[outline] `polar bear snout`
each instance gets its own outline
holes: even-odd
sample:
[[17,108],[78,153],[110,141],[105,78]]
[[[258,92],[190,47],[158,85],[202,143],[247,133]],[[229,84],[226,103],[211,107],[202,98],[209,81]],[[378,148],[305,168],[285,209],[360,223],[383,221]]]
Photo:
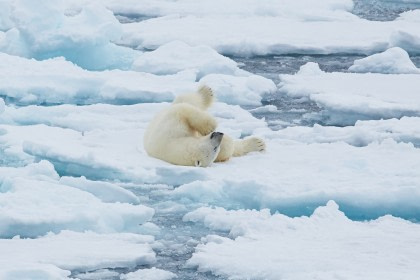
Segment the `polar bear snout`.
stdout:
[[220,140],[221,140],[224,134],[220,132],[213,132],[212,134],[211,132],[210,139],[212,139],[216,137],[217,138],[215,139],[220,138]]

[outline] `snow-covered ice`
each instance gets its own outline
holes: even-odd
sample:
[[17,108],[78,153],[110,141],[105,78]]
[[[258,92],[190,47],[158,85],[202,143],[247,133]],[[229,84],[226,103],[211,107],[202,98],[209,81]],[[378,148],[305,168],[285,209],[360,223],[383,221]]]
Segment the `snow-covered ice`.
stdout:
[[280,81],[279,88],[282,93],[295,97],[306,97],[317,104],[324,109],[321,113],[325,120],[323,121],[329,124],[350,125],[354,124],[357,120],[389,118],[400,118],[403,116],[420,116],[420,96],[419,92],[420,84],[420,74],[391,74],[369,73],[342,73],[338,72],[328,73],[320,70],[318,64],[310,62],[301,67],[300,71],[294,75],[284,74],[280,75]]
[[124,24],[122,37],[119,43],[137,48],[148,49],[155,49],[162,45],[175,40],[183,41],[191,46],[204,45],[210,46],[222,54],[240,56],[265,55],[275,55],[292,53],[322,54],[341,53],[355,53],[370,54],[385,50],[391,47],[401,47],[411,53],[419,54],[420,38],[420,33],[417,19],[405,18],[390,22],[377,22],[357,19],[327,21],[323,20],[297,20],[278,17],[256,16],[251,17],[233,16],[228,17],[220,15],[202,17],[193,15],[183,16],[174,14],[141,22]]
[[[0,0],[0,279],[198,279],[415,279],[419,275],[420,193],[420,72],[420,6],[417,0],[403,6],[395,0],[394,21],[363,20],[351,12],[358,3],[350,0],[287,0],[262,2],[257,0],[187,0],[63,1]],[[217,129],[237,139],[255,135],[265,139],[268,149],[263,153],[253,153],[205,168],[175,166],[148,156],[143,148],[143,134],[151,119],[179,94],[193,91],[203,84],[211,86],[218,100],[209,111],[218,121]],[[312,62],[321,57],[325,63],[343,63],[330,72]],[[282,125],[280,130],[269,129],[274,121]],[[283,117],[285,112],[295,113],[297,119]],[[303,61],[308,63],[295,73]],[[419,7],[410,12],[406,7]]]
[[86,271],[104,268],[129,267],[133,268],[139,265],[146,265],[156,263],[156,258],[151,246],[154,241],[153,237],[127,233],[109,234],[100,234],[92,232],[79,233],[70,231],[62,231],[60,234],[54,234],[50,233],[45,236],[35,239],[25,239],[18,236],[12,239],[0,239],[0,249],[2,253],[0,257],[0,278],[5,280],[22,279],[69,279],[71,271]]
[[[99,184],[82,179],[72,179],[60,178],[51,163],[46,161],[41,161],[21,168],[5,167],[0,167],[0,237],[11,237],[18,235],[25,237],[37,237],[51,231],[56,232],[67,229],[75,231],[91,230],[102,233],[125,232],[140,232],[142,228],[138,225],[148,222],[154,214],[154,209],[141,205],[135,205],[128,203],[110,203],[104,202],[104,195],[114,193],[114,201],[122,200],[115,197],[124,195],[128,197],[128,191],[120,190],[115,186],[111,188],[105,184],[102,192],[98,192],[100,197],[95,196],[95,190],[91,187]],[[76,180],[80,180],[78,188],[72,186]],[[137,200],[130,196],[131,200],[138,204]],[[82,190],[88,188],[88,192]]]
[[39,2],[34,2],[26,0],[14,0],[10,1],[2,1],[2,16],[5,20],[0,29],[5,31],[0,33],[0,51],[29,58],[44,59],[53,57],[62,56],[87,69],[102,70],[112,68],[130,68],[132,63],[140,53],[132,49],[116,45],[113,41],[118,40],[122,33],[121,25],[111,12],[98,1],[89,2],[80,0],[70,2],[62,0],[46,0]]
[[356,60],[349,70],[353,72],[363,73],[367,73],[369,72],[373,73],[396,74],[420,74],[420,69],[418,69],[410,59],[408,54],[405,50],[398,47],[394,47],[389,49],[384,52],[372,55],[362,59]]
[[202,222],[208,227],[228,231],[233,239],[211,235],[204,238],[205,244],[198,245],[196,251],[188,262],[189,266],[198,267],[198,271],[210,271],[215,274],[231,279],[374,279],[416,279],[420,272],[418,261],[420,257],[418,238],[420,231],[420,225],[389,216],[385,216],[369,222],[357,222],[349,220],[338,208],[336,202],[330,201],[326,206],[317,208],[310,217],[291,218],[280,214],[270,215],[269,211],[230,211],[220,208],[201,208],[184,216],[185,221]]
[[135,60],[131,69],[141,72],[145,72],[162,75],[173,74],[189,69],[198,71],[197,76],[200,78],[211,73],[234,75],[250,75],[247,73],[239,69],[236,62],[219,54],[213,49],[205,45],[192,47],[181,41],[174,41],[161,46],[157,49],[153,51],[144,53]]
[[159,269],[153,268],[149,269],[141,269],[137,271],[129,273],[120,277],[123,280],[135,280],[139,279],[150,280],[169,280],[177,277],[174,273]]

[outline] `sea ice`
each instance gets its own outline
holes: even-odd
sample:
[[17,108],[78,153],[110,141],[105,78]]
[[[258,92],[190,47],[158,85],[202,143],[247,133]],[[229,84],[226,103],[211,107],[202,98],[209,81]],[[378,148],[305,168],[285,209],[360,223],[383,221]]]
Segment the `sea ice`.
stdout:
[[43,59],[62,56],[86,69],[99,70],[114,68],[128,69],[140,52],[112,43],[121,36],[122,29],[120,24],[112,13],[99,2],[74,1],[70,2],[64,1],[47,0],[37,3],[26,0],[13,0],[2,3],[2,12],[6,22],[2,24],[6,34],[0,37],[0,51],[30,58]]
[[372,55],[362,59],[355,60],[353,65],[348,69],[353,72],[364,73],[372,72],[370,73],[396,74],[420,74],[420,69],[417,68],[411,60],[407,52],[399,47],[395,47],[389,49],[384,52]]
[[341,141],[356,146],[365,146],[375,142],[381,142],[387,139],[392,139],[398,142],[412,142],[416,147],[420,147],[420,118],[416,117],[404,117],[400,119],[374,120],[366,121],[357,121],[354,126],[339,127],[331,126],[323,126],[316,124],[312,127],[298,126],[292,127],[288,127],[282,130],[264,133],[265,138],[278,139],[282,139],[293,140],[305,143],[332,143]]
[[[174,2],[170,0],[141,0],[143,1],[130,0],[122,2],[117,0],[105,0],[106,6],[117,14],[149,16],[147,17],[165,16],[173,14],[178,14],[182,16],[195,15],[200,17],[217,15],[224,16],[231,16],[233,15],[245,17],[260,16],[290,18],[294,18],[306,20],[341,20],[356,17],[349,13],[353,7],[353,2],[350,0],[322,0],[314,2],[309,0],[288,0],[263,2],[256,0],[231,0],[227,2],[222,0],[206,0],[198,2],[193,0],[188,0],[180,2]],[[305,9],[310,5],[311,9]]]
[[[228,208],[267,208],[291,215],[307,214],[330,199],[336,200],[351,218],[366,218],[377,217],[387,213],[412,219],[419,219],[420,211],[417,201],[420,197],[417,190],[420,180],[418,171],[420,159],[419,150],[410,143],[406,144],[395,141],[419,143],[418,118],[408,118],[390,120],[358,122],[355,127],[336,128],[316,126],[312,128],[291,128],[275,132],[268,129],[264,120],[259,120],[238,106],[216,103],[210,112],[215,115],[219,123],[219,129],[235,138],[255,134],[267,139],[267,153],[255,153],[223,163],[217,163],[206,169],[176,166],[148,157],[142,147],[142,135],[153,114],[169,105],[164,103],[121,106],[100,104],[88,106],[76,106],[66,105],[50,107],[33,106],[18,108],[7,107],[3,115],[6,122],[18,124],[22,126],[0,125],[3,131],[0,140],[5,151],[29,163],[37,159],[49,160],[61,175],[85,176],[91,180],[115,180],[134,183],[153,183],[181,185],[172,192],[172,197],[178,201],[224,206]],[[36,113],[36,117],[28,123],[28,116]]]
[[347,125],[352,125],[358,120],[389,118],[400,118],[403,116],[420,116],[420,96],[417,89],[420,88],[420,75],[416,74],[343,73],[337,72],[329,73],[321,71],[317,63],[309,62],[301,67],[299,72],[294,75],[284,74],[280,75],[279,89],[281,93],[296,97],[306,97],[315,102],[324,109],[320,115],[326,119],[322,121],[328,124]]
[[[0,167],[0,236],[8,238],[18,235],[25,237],[36,237],[49,232],[59,232],[65,229],[80,231],[90,230],[101,233],[128,232],[141,232],[139,225],[147,222],[153,217],[154,209],[141,205],[134,205],[127,203],[105,203],[90,193],[96,193],[101,199],[111,187],[103,189],[103,193],[99,191],[86,192],[79,189],[92,189],[91,185],[99,185],[92,182],[79,180],[78,189],[72,186],[77,179],[59,181],[59,177],[50,162],[42,161],[19,168],[7,167]],[[123,190],[117,191],[115,185],[112,190],[116,195],[127,192]],[[70,181],[69,186],[64,183]]]
[[172,75],[161,76],[133,71],[127,71],[115,70],[98,72],[85,70],[62,58],[57,58],[40,61],[0,53],[0,58],[2,62],[0,66],[0,96],[4,97],[11,102],[25,105],[30,104],[58,104],[62,103],[79,104],[106,103],[129,103],[163,101],[168,101],[173,99],[176,93],[187,91],[195,88],[196,74],[190,71],[182,72]]
[[18,236],[11,239],[0,239],[0,249],[2,253],[0,256],[0,278],[5,280],[24,279],[70,279],[70,271],[87,271],[105,268],[113,268],[124,267],[133,268],[139,265],[149,265],[156,262],[156,258],[151,246],[154,242],[154,238],[150,236],[126,233],[106,234],[100,234],[92,232],[85,232],[81,233],[69,231],[63,231],[58,234],[49,233],[45,236],[35,239],[23,239]]
[[193,16],[170,15],[163,17],[150,19],[141,22],[124,24],[122,37],[118,43],[142,49],[155,49],[171,41],[180,40],[191,46],[207,45],[224,55],[242,56],[288,54],[292,53],[317,54],[348,53],[370,54],[386,50],[391,47],[400,47],[413,54],[419,53],[420,39],[420,31],[416,19],[406,18],[389,22],[369,21],[357,18],[342,20],[324,21],[298,20],[279,17],[259,16],[246,17],[240,16],[224,16],[220,15],[208,16]]
[[123,275],[119,276],[121,280],[135,280],[139,279],[146,280],[169,280],[177,277],[174,273],[153,267],[154,268],[148,269],[142,269]]
[[205,45],[192,47],[180,41],[176,41],[163,45],[153,51],[144,53],[135,60],[132,67],[133,70],[155,74],[162,75],[174,74],[186,70],[197,70],[197,78],[199,79],[206,75],[215,73],[219,74],[236,75],[243,75],[247,76],[251,74],[239,69],[236,62],[219,54],[211,48]]
[[202,208],[187,214],[184,221],[203,222],[207,227],[230,232],[231,238],[210,235],[203,239],[204,243],[197,246],[196,251],[188,262],[188,267],[197,267],[199,271],[208,272],[231,279],[359,279],[415,279],[419,274],[420,248],[417,240],[420,233],[420,225],[390,216],[385,216],[373,221],[365,222],[350,221],[339,209],[335,202],[331,201],[325,206],[317,208],[311,216],[292,218],[279,214],[270,215],[267,210],[257,211],[242,210],[228,211],[222,208]]

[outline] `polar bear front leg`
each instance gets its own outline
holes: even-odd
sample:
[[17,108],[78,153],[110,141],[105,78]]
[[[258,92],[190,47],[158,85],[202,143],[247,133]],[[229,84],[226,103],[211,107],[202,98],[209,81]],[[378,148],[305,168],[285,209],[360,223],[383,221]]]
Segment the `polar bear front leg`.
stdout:
[[233,156],[241,156],[254,151],[264,151],[266,147],[265,144],[264,140],[261,139],[257,137],[250,137],[245,139],[241,140],[234,141],[234,149]]
[[206,112],[196,107],[186,103],[181,103],[173,106],[178,106],[181,110],[177,110],[183,115],[181,117],[185,120],[189,127],[198,132],[202,135],[207,135],[216,130],[217,124],[216,120],[212,116]]

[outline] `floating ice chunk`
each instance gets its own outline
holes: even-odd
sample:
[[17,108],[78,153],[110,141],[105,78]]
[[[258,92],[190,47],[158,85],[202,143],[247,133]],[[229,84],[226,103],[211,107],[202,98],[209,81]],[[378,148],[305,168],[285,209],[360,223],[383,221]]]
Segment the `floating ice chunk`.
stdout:
[[[316,19],[323,20],[342,20],[356,17],[349,13],[353,7],[353,2],[349,0],[324,0],[315,2],[308,0],[290,0],[278,2],[274,1],[267,2],[263,2],[256,0],[249,0],[245,1],[237,0],[232,0],[228,2],[221,0],[207,0],[198,2],[191,0],[176,2],[165,0],[148,0],[139,2],[134,0],[124,1],[124,2],[113,0],[105,0],[106,6],[118,14],[125,14],[129,15],[138,14],[148,16],[163,16],[173,14],[179,14],[183,16],[196,15],[201,17],[218,15],[223,16],[230,16],[234,15],[246,17],[255,16],[265,16],[287,18],[297,18],[305,20],[312,20]],[[304,8],[311,4],[311,12]]]
[[208,272],[228,278],[237,279],[337,279],[399,279],[404,278],[413,279],[420,273],[420,269],[417,264],[420,260],[420,246],[416,241],[420,231],[420,225],[389,216],[382,217],[371,222],[357,222],[349,220],[338,208],[337,203],[329,201],[327,206],[317,208],[310,217],[290,218],[280,214],[269,215],[267,211],[229,211],[222,209],[200,209],[187,215],[185,219],[202,220],[209,228],[230,231],[234,239],[216,236],[208,236],[206,244],[198,245],[194,254],[188,262],[188,267],[197,267],[200,272]]
[[[416,9],[418,10],[411,10],[401,13],[397,19],[398,20],[405,20],[420,21],[420,10]],[[420,1],[418,0],[409,0],[411,3],[416,2],[420,3]],[[403,0],[403,2],[405,1],[407,0]]]
[[123,275],[119,276],[121,280],[135,280],[139,279],[148,280],[168,280],[173,279],[178,277],[174,274],[174,273],[153,267],[154,268],[148,269],[142,269]]
[[134,194],[130,191],[111,183],[98,181],[92,181],[88,180],[84,177],[74,178],[76,177],[61,177],[59,182],[64,185],[71,186],[90,193],[94,195],[100,199],[104,202],[117,202],[135,204],[139,204],[139,198]]
[[278,110],[276,106],[274,105],[267,105],[253,109],[250,110],[251,112],[256,113],[266,113],[277,112]]
[[355,146],[365,146],[374,142],[380,142],[391,138],[399,142],[410,142],[419,148],[420,144],[420,118],[416,117],[404,117],[400,119],[377,120],[367,121],[357,121],[354,126],[341,127],[327,126],[321,126],[316,124],[312,127],[289,127],[282,130],[265,133],[265,137],[275,139],[284,139],[297,141],[305,143],[330,143],[342,141]]
[[[390,35],[389,44],[390,47],[400,47],[410,53],[415,53],[417,54],[420,47],[420,34],[408,32],[404,30],[398,30],[396,31],[395,31]],[[418,25],[418,21],[414,21],[412,25]]]
[[302,70],[295,75],[280,75],[281,81],[279,85],[279,90],[283,93],[296,97],[307,97],[325,109],[321,112],[321,116],[327,118],[323,121],[329,124],[352,125],[358,120],[389,118],[399,118],[403,116],[415,116],[420,115],[420,96],[417,91],[420,86],[419,75],[413,74],[378,74],[370,73],[366,74],[352,73],[328,73],[321,71],[312,71],[316,65],[312,63],[302,66]]
[[[244,56],[284,54],[293,53],[323,54],[340,53],[357,53],[370,54],[386,50],[390,47],[402,47],[410,53],[416,54],[420,52],[419,44],[420,32],[417,22],[413,18],[387,22],[369,21],[357,18],[344,20],[324,21],[305,21],[278,17],[256,16],[245,17],[241,16],[226,16],[218,15],[202,17],[190,15],[186,16],[171,15],[135,23],[124,24],[122,37],[119,43],[137,48],[154,49],[171,41],[180,40],[191,46],[207,45],[224,55]],[[319,30],[324,30],[320,34]]]
[[220,74],[211,74],[202,78],[199,82],[209,85],[217,95],[217,99],[226,103],[230,104],[253,105],[260,105],[263,95],[275,92],[277,90],[276,86],[272,80],[257,75],[253,75],[246,77],[238,77]]
[[348,69],[353,72],[365,73],[370,72],[374,73],[395,74],[420,74],[420,69],[418,69],[410,59],[408,53],[404,50],[398,47],[394,47],[389,49],[382,53],[372,55],[362,59],[355,60],[353,65]]
[[43,279],[69,279],[70,271],[86,271],[107,268],[128,267],[133,268],[139,265],[149,265],[156,262],[155,255],[149,244],[154,242],[153,237],[127,233],[111,234],[99,234],[91,232],[79,233],[68,231],[63,231],[58,234],[49,234],[43,237],[35,239],[27,239],[15,238],[6,240],[0,238],[0,249],[2,253],[0,257],[0,275],[1,279],[32,279],[36,278]]
[[173,197],[184,202],[201,203],[228,208],[260,209],[265,208],[292,216],[308,215],[317,207],[332,199],[338,202],[348,217],[356,219],[374,218],[387,214],[413,219],[420,219],[420,209],[417,202],[420,198],[419,186],[420,176],[417,167],[420,161],[420,149],[414,148],[412,144],[397,143],[389,139],[378,143],[373,143],[364,147],[355,147],[342,142],[327,144],[309,144],[288,140],[267,140],[267,152],[250,154],[242,158],[235,158],[225,163],[218,163],[204,170],[207,179],[185,184],[175,189],[172,193]]
[[153,209],[140,205],[133,205],[125,203],[104,203],[90,193],[59,183],[57,176],[50,163],[43,161],[22,168],[0,167],[0,237],[10,237],[17,235],[28,237],[35,237],[46,233],[50,231],[55,232],[65,229],[79,231],[92,230],[105,233],[114,232],[140,232],[139,225],[150,220],[154,213]]
[[174,74],[187,69],[193,69],[198,71],[197,77],[198,79],[208,74],[212,74],[212,73],[233,75],[237,73],[246,72],[239,69],[236,62],[219,54],[214,50],[207,46],[200,46],[192,47],[180,41],[175,41],[164,45],[153,51],[145,53],[135,60],[132,67],[133,70],[161,75]]
[[118,272],[107,269],[102,269],[92,272],[79,273],[75,275],[76,278],[82,280],[99,280],[103,279],[114,278],[119,277],[120,274]]
[[[96,70],[114,68],[121,68],[128,69],[139,52],[128,48],[116,45],[112,42],[119,38],[121,34],[121,25],[110,11],[99,2],[86,3],[85,1],[73,1],[69,3],[65,1],[54,1],[50,0],[37,3],[25,0],[14,0],[7,3],[5,9],[10,14],[7,26],[13,25],[18,32],[14,37],[5,37],[0,44],[1,50],[10,53],[32,58],[41,59],[62,56],[87,69],[92,69]],[[19,50],[13,50],[12,45],[23,45]]]
[[132,71],[122,71],[118,70],[99,72],[84,70],[62,58],[58,58],[40,61],[18,57],[0,53],[0,74],[0,90],[3,96],[16,103],[24,104],[59,103],[84,104],[101,103],[129,103],[161,101],[169,101],[173,99],[176,93],[189,90],[195,87],[196,74],[190,71],[180,72],[174,75],[160,76]]

